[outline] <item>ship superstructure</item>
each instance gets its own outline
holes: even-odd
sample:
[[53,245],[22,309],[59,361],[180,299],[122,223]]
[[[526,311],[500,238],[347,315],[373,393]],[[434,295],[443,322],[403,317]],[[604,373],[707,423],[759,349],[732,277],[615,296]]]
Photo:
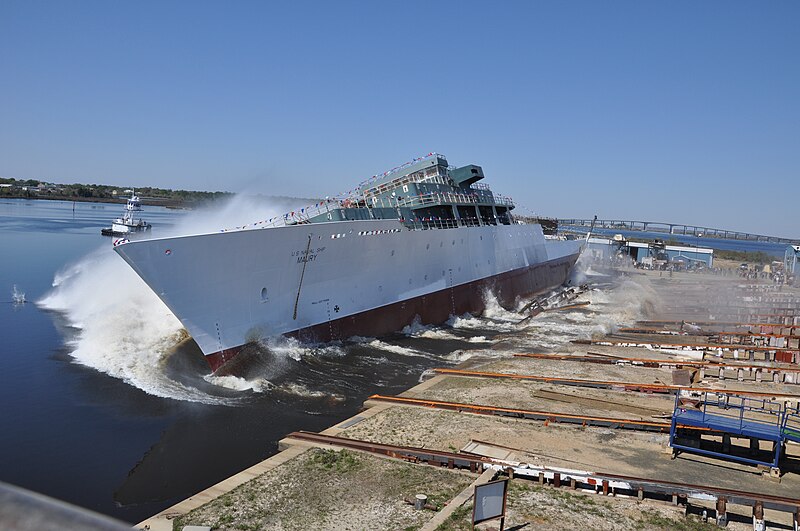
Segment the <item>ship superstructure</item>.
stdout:
[[512,215],[513,202],[478,182],[485,176],[480,166],[451,167],[443,155],[432,153],[370,179],[348,193],[274,218],[216,233],[128,242],[115,248],[174,313],[202,349],[212,369],[218,370],[247,344],[269,336],[289,334],[313,341],[329,341],[356,336],[377,336],[400,330],[415,319],[424,324],[441,324],[451,316],[483,311],[485,290],[493,290],[501,304],[512,306],[517,299],[563,284],[581,249],[581,241],[545,238],[540,225],[516,223]]

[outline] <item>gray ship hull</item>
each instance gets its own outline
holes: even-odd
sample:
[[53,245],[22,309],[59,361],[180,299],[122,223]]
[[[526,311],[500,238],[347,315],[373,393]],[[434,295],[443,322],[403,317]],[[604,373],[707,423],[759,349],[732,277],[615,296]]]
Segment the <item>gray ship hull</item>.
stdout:
[[328,341],[355,336],[377,336],[397,331],[417,319],[425,325],[445,322],[450,316],[484,311],[483,290],[492,289],[502,304],[511,306],[517,298],[542,292],[564,282],[582,249],[579,241],[545,240],[540,225],[494,225],[411,231],[395,219],[310,224],[130,242],[115,248],[179,319],[198,344],[215,372],[236,356],[243,346],[264,337],[287,334],[314,341]]

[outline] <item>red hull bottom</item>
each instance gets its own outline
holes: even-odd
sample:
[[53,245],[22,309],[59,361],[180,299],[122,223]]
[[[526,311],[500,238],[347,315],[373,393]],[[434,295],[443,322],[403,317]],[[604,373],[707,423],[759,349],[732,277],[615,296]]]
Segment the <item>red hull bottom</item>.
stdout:
[[[562,284],[567,280],[569,273],[577,258],[577,254],[442,290],[330,321],[285,334],[307,342],[327,342],[357,336],[375,337],[397,332],[417,319],[424,325],[445,323],[452,315],[479,314],[485,309],[483,293],[488,289],[496,295],[501,305],[508,308],[513,307],[519,298],[537,294]],[[246,345],[242,345],[207,355],[206,359],[213,371],[218,372],[220,368],[234,358]]]

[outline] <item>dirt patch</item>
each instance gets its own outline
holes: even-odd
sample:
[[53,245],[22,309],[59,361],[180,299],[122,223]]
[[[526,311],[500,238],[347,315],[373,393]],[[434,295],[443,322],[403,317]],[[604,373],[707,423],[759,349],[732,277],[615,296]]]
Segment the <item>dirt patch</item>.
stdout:
[[[698,517],[691,515],[685,517],[683,508],[648,501],[642,502],[634,499],[612,498],[538,485],[519,480],[512,480],[509,487],[505,528],[530,530],[543,529],[578,529],[631,530],[668,530],[698,531],[720,529],[710,523],[705,523]],[[471,504],[466,504],[463,509],[456,512],[450,520],[436,531],[470,531]]]
[[472,482],[476,475],[391,460],[346,450],[338,451],[313,448],[294,459],[252,480],[175,520],[172,527],[177,531],[188,525],[206,525],[218,530],[252,531],[265,529],[278,530],[297,530],[320,529],[361,531],[365,529],[378,530],[416,529],[436,514],[428,510],[418,511],[403,501],[421,493],[428,495],[428,503],[441,507]]

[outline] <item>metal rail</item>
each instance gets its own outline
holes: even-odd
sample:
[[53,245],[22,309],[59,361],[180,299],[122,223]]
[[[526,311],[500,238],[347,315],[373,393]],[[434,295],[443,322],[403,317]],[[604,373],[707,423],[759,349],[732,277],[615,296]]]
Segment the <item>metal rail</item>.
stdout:
[[800,373],[800,369],[783,368],[760,365],[748,365],[732,362],[695,361],[669,360],[646,358],[615,357],[579,356],[527,353],[516,353],[513,357],[561,361],[592,363],[606,365],[629,365],[635,367],[655,368],[686,367],[729,369],[741,369],[750,371],[781,372]]
[[800,398],[800,393],[790,393],[762,392],[738,390],[680,386],[676,385],[639,383],[633,382],[605,381],[543,376],[526,374],[498,373],[441,368],[436,368],[432,370],[438,374],[458,376],[488,378],[525,380],[541,382],[556,385],[564,385],[602,389],[614,389],[640,392],[673,394],[680,390],[718,392],[743,396],[752,396],[796,399]]
[[[543,411],[517,409],[494,406],[450,402],[427,399],[418,399],[395,396],[373,395],[368,399],[378,401],[438,409],[494,416],[500,416],[556,423],[576,424],[582,427],[599,427],[665,433],[669,433],[671,424],[667,422],[650,421],[581,415]],[[711,430],[702,429],[698,431],[710,432]],[[686,429],[692,429],[688,425]]]
[[644,493],[689,498],[703,499],[713,501],[723,500],[723,511],[726,502],[755,507],[759,505],[765,508],[792,513],[797,527],[800,499],[711,486],[668,481],[625,475],[529,465],[495,459],[474,457],[469,455],[414,447],[390,445],[301,431],[288,434],[287,438],[319,444],[333,446],[382,455],[415,463],[421,463],[441,467],[465,469],[476,472],[490,467],[510,475],[549,480],[557,487],[563,483],[594,490],[602,489],[603,494],[608,494],[609,489],[624,490],[643,496]]
[[725,326],[748,327],[760,327],[787,328],[800,330],[800,325],[789,325],[782,323],[757,323],[737,321],[713,321],[685,320],[681,321],[677,320],[639,320],[636,324],[665,326],[666,325],[674,325],[678,326],[682,324],[689,323],[700,326]]
[[763,352],[784,351],[798,352],[800,349],[796,348],[762,346],[735,344],[722,344],[700,343],[695,344],[679,343],[673,343],[646,341],[641,341],[618,339],[605,339],[597,340],[577,339],[570,341],[575,344],[592,345],[623,346],[642,346],[649,345],[655,347],[682,348],[691,348],[694,350],[732,350],[755,351]]
[[[708,227],[675,223],[642,220],[596,219],[559,218],[558,223],[563,226],[580,227],[596,226],[601,229],[638,231],[662,233],[672,235],[687,235],[692,236],[701,234],[707,238],[714,238],[782,243],[797,245],[800,241],[786,238]],[[684,243],[680,245],[688,245]]]
[[[764,338],[773,338],[800,339],[800,335],[772,333],[754,332],[749,331],[745,332],[733,331],[703,331],[701,330],[693,335],[702,336],[722,336],[741,337]],[[620,333],[633,334],[665,335],[681,335],[680,331],[666,330],[655,328],[646,328],[623,327],[616,331]]]

